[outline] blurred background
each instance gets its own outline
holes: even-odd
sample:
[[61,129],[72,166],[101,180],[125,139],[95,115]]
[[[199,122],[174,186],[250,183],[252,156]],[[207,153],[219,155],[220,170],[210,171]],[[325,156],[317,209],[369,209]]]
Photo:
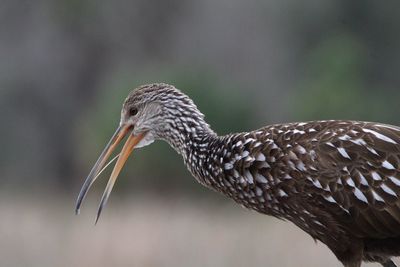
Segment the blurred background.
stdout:
[[105,173],[92,188],[79,217],[74,215],[75,199],[86,176],[119,122],[121,105],[130,90],[144,83],[157,82],[171,83],[192,97],[211,125],[220,134],[255,129],[271,123],[325,119],[350,119],[382,122],[400,125],[400,1],[337,0],[333,1],[301,0],[241,1],[237,0],[169,1],[139,0],[129,1],[29,0],[1,0],[0,7],[0,119],[1,124],[0,185],[0,266],[253,266],[341,266],[322,243],[315,244],[311,238],[291,224],[245,210],[225,198],[198,185],[183,165],[182,159],[165,143],[159,142],[140,150],[136,150],[121,174],[114,191],[98,225],[93,226],[97,205],[109,173]]

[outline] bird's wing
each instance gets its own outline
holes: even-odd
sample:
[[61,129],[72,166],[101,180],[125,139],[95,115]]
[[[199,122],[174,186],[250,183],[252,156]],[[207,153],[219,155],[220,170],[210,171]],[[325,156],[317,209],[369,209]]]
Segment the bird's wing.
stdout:
[[[337,232],[342,228],[358,237],[382,238],[400,236],[400,128],[382,124],[348,121],[318,121],[314,122],[273,125],[251,132],[226,136],[223,143],[229,143],[230,150],[228,154],[223,153],[223,166],[225,177],[232,178],[231,185],[238,185],[243,195],[238,196],[237,201],[248,207],[282,218],[289,219],[307,231],[321,223],[326,224],[322,229],[338,227]],[[301,223],[301,218],[312,221]]]
[[327,205],[335,206],[348,213],[348,221],[345,226],[348,230],[361,237],[375,237],[380,238],[400,236],[400,128],[394,126],[372,123],[342,122],[332,122],[325,130],[318,131],[313,143],[310,139],[303,145],[310,150],[314,150],[316,172],[312,172],[310,176],[313,181],[309,181],[309,187],[315,187],[315,179],[321,186],[322,190],[315,190],[324,194],[323,202]]

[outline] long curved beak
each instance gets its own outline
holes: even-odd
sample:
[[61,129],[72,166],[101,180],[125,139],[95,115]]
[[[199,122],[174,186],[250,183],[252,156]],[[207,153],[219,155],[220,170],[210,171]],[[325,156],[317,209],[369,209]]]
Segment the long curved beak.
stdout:
[[118,155],[118,159],[115,165],[104,192],[99,206],[96,218],[96,224],[100,216],[101,212],[107,201],[117,178],[125,163],[129,156],[132,152],[136,145],[142,140],[146,133],[142,133],[136,136],[131,134],[132,126],[126,125],[120,125],[117,129],[98,159],[90,172],[83,185],[78,196],[76,206],[76,214],[79,214],[81,205],[87,194],[87,193],[94,182],[102,171],[105,166],[107,167],[106,163],[117,146],[126,135],[129,134],[128,138],[122,149],[120,154]]

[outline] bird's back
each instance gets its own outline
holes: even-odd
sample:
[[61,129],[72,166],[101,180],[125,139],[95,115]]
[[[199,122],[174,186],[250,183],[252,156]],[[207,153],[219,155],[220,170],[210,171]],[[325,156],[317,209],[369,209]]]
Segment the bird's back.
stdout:
[[268,126],[255,131],[224,136],[212,143],[210,159],[206,164],[214,177],[212,181],[207,181],[211,187],[227,195],[248,208],[291,221],[315,238],[327,244],[331,249],[345,247],[355,240],[376,240],[397,239],[400,235],[400,143],[400,128],[383,124],[348,121],[314,121],[316,122],[281,124]]

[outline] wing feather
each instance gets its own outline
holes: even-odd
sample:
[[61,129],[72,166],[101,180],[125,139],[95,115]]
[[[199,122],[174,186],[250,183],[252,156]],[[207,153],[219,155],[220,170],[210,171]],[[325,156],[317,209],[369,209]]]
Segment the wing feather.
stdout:
[[360,230],[354,228],[362,226],[365,237],[376,237],[383,238],[400,234],[400,131],[398,127],[372,123],[359,123],[349,122],[338,124],[332,123],[329,128],[329,134],[322,138],[315,147],[318,164],[322,169],[327,169],[324,176],[317,176],[316,179],[327,180],[337,177],[344,186],[337,187],[333,197],[337,203],[347,210],[352,210],[352,220],[345,227],[357,234]]

